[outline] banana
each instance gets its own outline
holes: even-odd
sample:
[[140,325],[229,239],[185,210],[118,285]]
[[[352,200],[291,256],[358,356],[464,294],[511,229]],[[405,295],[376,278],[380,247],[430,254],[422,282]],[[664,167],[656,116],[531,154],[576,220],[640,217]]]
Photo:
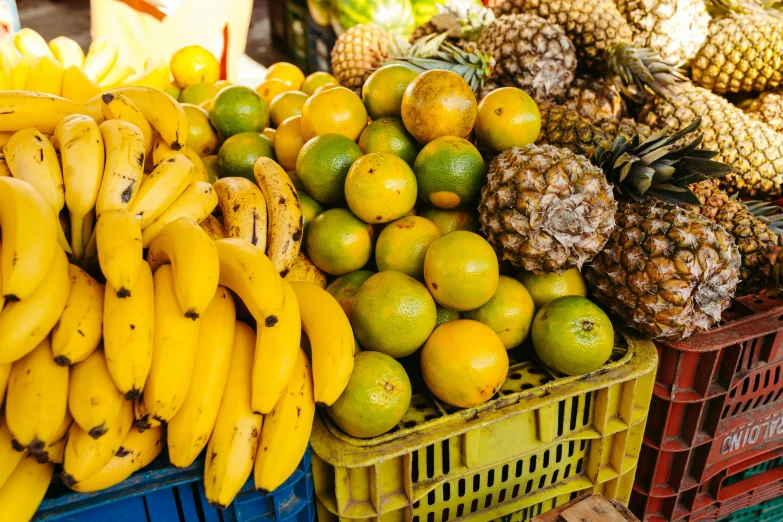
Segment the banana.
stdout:
[[[6,161],[4,158],[0,158],[0,177],[12,177],[12,174],[9,167],[8,166]],[[2,140],[0,136],[0,141],[3,141]]]
[[13,67],[8,57],[4,54],[0,52],[0,90],[13,90]]
[[153,311],[154,301],[153,277],[148,264],[142,262],[132,295],[125,298],[119,298],[115,289],[107,282],[104,297],[103,320],[104,351],[109,372],[116,387],[124,394],[127,400],[137,399],[144,387],[149,373],[152,359],[154,315]]
[[28,74],[25,85],[25,90],[33,92],[47,93],[56,96],[60,96],[62,85],[62,79],[64,71],[63,66],[54,57],[48,56],[40,56],[32,66]]
[[13,443],[13,437],[4,418],[0,415],[0,490],[26,453],[23,448],[16,447]]
[[296,361],[294,374],[284,393],[265,420],[262,432],[254,469],[254,487],[265,495],[279,487],[295,470],[304,455],[308,444],[315,412],[315,403],[313,395],[313,379],[310,362],[300,347]]
[[[163,161],[177,153],[176,151],[172,150],[166,142],[160,135],[161,134],[154,133],[153,139],[152,158],[152,163],[153,167],[157,167]],[[188,147],[184,147],[179,153],[186,155],[184,150]]]
[[152,129],[146,119],[135,105],[126,97],[120,94],[107,92],[101,95],[101,109],[105,120],[109,120],[116,119],[126,121],[138,127],[144,137],[145,151],[145,157],[151,153],[152,147]]
[[[44,269],[48,271],[46,280],[27,298],[20,301],[7,303],[0,314],[0,365],[16,361],[31,352],[45,339],[60,317],[67,303],[70,291],[70,281],[67,258],[64,252],[58,248],[53,258]],[[4,253],[6,248],[4,243]]]
[[129,86],[114,89],[109,92],[121,94],[129,98],[139,109],[151,125],[175,152],[185,147],[189,132],[189,128],[186,114],[177,101],[161,90],[144,86]]
[[109,120],[104,122],[99,126],[106,150],[106,157],[104,174],[96,203],[96,216],[99,221],[103,212],[111,209],[128,208],[132,202],[139,188],[145,162],[145,149],[143,133],[134,125],[121,120]]
[[148,411],[147,411],[142,398],[139,398],[133,401],[135,425],[139,432],[142,432],[146,430],[161,427],[163,424],[159,420],[152,418]]
[[176,295],[174,273],[171,265],[162,265],[154,275],[154,291],[155,299],[154,310],[153,357],[149,376],[142,396],[145,407],[151,418],[164,422],[170,421],[180,408],[186,397],[191,383],[198,344],[200,323],[198,319],[192,320],[181,313]]
[[[1,313],[3,309],[6,301],[5,293],[3,291],[2,280],[1,276],[2,274],[0,272],[0,311]],[[2,260],[2,243],[0,243],[0,260]],[[0,400],[0,408],[2,405],[2,400]],[[0,234],[2,233],[2,229],[0,229]]]
[[102,135],[97,124],[91,117],[84,115],[66,116],[55,129],[52,142],[55,149],[59,150],[62,163],[62,174],[65,192],[65,200],[70,216],[71,241],[74,261],[79,262],[83,258],[85,237],[84,224],[87,216],[95,206],[101,185],[104,169],[104,148]]
[[68,366],[85,360],[94,352],[100,343],[102,336],[104,297],[104,287],[82,269],[74,265],[69,265],[70,291],[65,307],[59,319],[52,332],[52,349],[55,362],[62,366]]
[[325,275],[301,250],[298,255],[297,260],[285,276],[284,279],[290,282],[297,281],[308,282],[316,285],[324,289],[327,287],[327,280]]
[[341,306],[328,292],[310,283],[290,282],[298,300],[302,323],[302,329],[307,335],[311,344],[315,404],[326,406],[333,404],[342,393],[348,383],[354,364],[354,338],[350,323]]
[[133,473],[149,465],[161,452],[163,448],[163,431],[161,427],[157,427],[141,432],[136,429],[131,429],[123,441],[121,447],[112,457],[97,473],[82,481],[71,485],[71,489],[80,493],[94,492],[105,489],[120,483]]
[[205,495],[210,505],[222,510],[230,504],[250,476],[255,458],[262,426],[263,416],[253,413],[250,402],[251,376],[255,339],[255,335],[249,326],[237,321],[233,349],[229,370],[229,377],[223,394],[213,432],[207,447],[204,482]]
[[209,437],[213,430],[228,377],[235,334],[236,312],[234,302],[230,292],[225,287],[218,287],[214,297],[201,319],[202,326],[192,380],[194,384],[190,388],[182,406],[167,426],[167,439],[170,461],[174,466],[183,468],[191,465],[207,444]]
[[188,147],[184,147],[183,150],[188,158],[190,159],[194,166],[193,175],[193,181],[197,181],[210,182],[209,176],[203,162],[201,158],[195,151]]
[[124,65],[116,64],[103,79],[99,84],[100,88],[103,90],[108,90],[119,86],[128,78],[136,74],[136,70],[130,65]]
[[83,65],[85,57],[84,52],[81,47],[76,41],[64,36],[59,36],[49,41],[48,46],[53,56],[66,68],[73,66],[79,68]]
[[3,59],[7,59],[11,67],[15,67],[21,56],[15,46],[12,38],[6,38],[0,45],[0,53],[3,57]]
[[22,55],[12,70],[11,77],[11,82],[12,88],[16,91],[24,91],[26,86],[27,78],[33,65],[37,62],[38,57],[31,55]]
[[131,428],[133,421],[133,401],[123,401],[119,413],[116,418],[112,420],[112,426],[99,438],[95,438],[81,428],[75,421],[70,428],[68,433],[63,456],[63,468],[62,479],[64,484],[69,487],[74,484],[83,481],[96,473],[111,460],[112,456],[118,451]]
[[271,328],[259,324],[257,328],[257,342],[253,366],[252,406],[254,412],[265,414],[270,412],[283,394],[292,378],[297,359],[297,355],[300,349],[301,331],[301,320],[297,299],[289,283],[284,280],[285,296],[284,308],[279,316],[279,321]]
[[182,217],[168,223],[150,245],[147,259],[154,273],[163,264],[170,263],[173,273],[175,290],[180,310],[187,318],[197,320],[213,300],[218,287],[219,273],[219,261],[215,244],[194,220]]
[[187,217],[198,223],[212,213],[217,204],[217,197],[211,184],[203,182],[193,182],[182,193],[165,211],[142,230],[143,248],[148,248],[151,243],[168,223],[180,217]]
[[64,68],[62,79],[61,96],[66,99],[81,105],[94,96],[98,95],[101,91],[100,87],[87,77],[81,69],[74,65]]
[[48,443],[55,442],[57,433],[66,416],[69,379],[69,370],[54,363],[49,339],[45,338],[32,352],[13,364],[8,386],[5,417],[17,448],[22,447],[34,453],[40,453]]
[[227,237],[243,239],[259,248],[262,252],[266,252],[267,236],[267,205],[264,195],[257,185],[251,181],[244,178],[234,177],[226,177],[215,182],[214,186],[223,217],[223,223]]
[[26,522],[32,519],[41,503],[52,479],[54,471],[54,465],[50,463],[39,464],[33,456],[27,456],[16,467],[4,486],[0,490],[0,520],[7,522]]
[[48,94],[29,92],[21,90],[0,92],[0,131],[14,131],[34,127],[43,133],[51,135],[59,122],[66,116],[74,114],[83,114],[87,111],[80,105],[69,100]]
[[212,240],[224,239],[224,238],[228,237],[222,224],[215,216],[209,215],[199,224],[207,233]]
[[82,69],[89,78],[96,83],[100,83],[114,66],[117,60],[118,52],[118,46],[114,42],[104,38],[98,38],[91,43],[83,64]]
[[44,56],[55,57],[44,39],[39,33],[32,29],[28,28],[23,28],[14,34],[13,38],[14,44],[18,51],[23,55],[29,55],[39,57]]
[[130,207],[130,211],[138,218],[142,229],[148,226],[168,208],[181,195],[191,182],[192,176],[193,164],[185,155],[177,153],[157,165],[147,179],[142,184]]
[[116,420],[124,400],[123,394],[115,386],[108,371],[105,357],[102,350],[96,350],[85,360],[72,366],[70,372],[70,379],[68,393],[68,407],[76,423],[91,436],[96,439],[102,436],[112,427],[112,423]]
[[159,58],[147,58],[144,65],[144,70],[140,73],[127,78],[122,82],[122,86],[143,86],[164,90],[169,84],[171,76],[167,61]]
[[257,322],[271,328],[277,324],[284,306],[285,292],[283,281],[279,276],[269,260],[262,251],[244,240],[231,238],[215,241],[220,263],[220,277],[219,284],[228,288],[237,294]]
[[11,369],[12,364],[10,363],[0,365],[0,408],[2,407],[4,400]]
[[141,230],[138,219],[128,210],[120,208],[104,211],[97,223],[95,229],[97,250],[101,270],[107,281],[117,292],[117,297],[124,298],[131,296],[133,288],[140,270],[140,266],[144,263]]
[[55,442],[47,444],[42,452],[34,454],[39,463],[43,463],[50,462],[58,464],[62,464],[62,461],[66,436],[73,422],[73,418],[68,410],[63,421],[53,437]]

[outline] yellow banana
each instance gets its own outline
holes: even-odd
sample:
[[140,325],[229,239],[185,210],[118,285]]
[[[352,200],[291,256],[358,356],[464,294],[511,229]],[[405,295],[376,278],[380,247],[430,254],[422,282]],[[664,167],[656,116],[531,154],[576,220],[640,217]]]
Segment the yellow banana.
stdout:
[[310,362],[300,347],[297,357],[294,374],[284,393],[267,417],[263,427],[254,470],[254,478],[255,488],[265,494],[277,489],[295,470],[307,448],[315,411],[315,404],[313,394],[313,382]]
[[6,38],[0,45],[0,54],[9,62],[11,67],[13,68],[19,60],[21,56],[18,52],[12,39]]
[[147,58],[144,65],[144,70],[140,73],[127,78],[122,83],[123,86],[144,86],[162,90],[166,88],[169,84],[171,76],[167,61],[159,58]]
[[25,85],[25,90],[33,92],[47,93],[56,96],[60,96],[62,87],[63,67],[56,59],[50,56],[40,56],[32,66],[27,77]]
[[9,363],[0,365],[0,408],[2,407],[4,400],[11,369],[13,363]]
[[269,224],[268,228],[268,244],[266,252],[276,269],[283,275],[295,264],[301,246],[303,219],[298,195],[288,175],[276,162],[268,158],[260,157],[254,165],[254,175],[263,193],[267,203]]
[[144,262],[142,244],[141,230],[138,219],[127,209],[119,208],[104,211],[95,226],[96,241],[99,261],[102,272],[113,288],[117,290],[117,297],[124,298],[131,296],[141,266]]
[[136,126],[141,131],[144,138],[145,150],[145,157],[151,153],[152,147],[152,130],[148,122],[136,106],[127,98],[120,94],[107,92],[100,96],[102,112],[105,120],[109,120],[116,119],[126,121]]
[[173,271],[175,290],[181,312],[187,317],[194,320],[200,317],[212,301],[218,288],[219,272],[219,263],[217,251],[214,243],[199,225],[191,219],[182,217],[168,223],[150,245],[148,253],[148,261],[154,273],[163,264],[170,263]]
[[23,448],[15,447],[13,441],[13,437],[4,418],[0,415],[0,490],[26,453]]
[[47,56],[54,58],[54,56],[43,37],[39,33],[32,29],[28,28],[23,28],[15,33],[13,38],[14,44],[19,52],[23,55],[30,55],[38,57]]
[[64,68],[62,79],[61,96],[66,99],[79,104],[83,104],[92,97],[101,93],[100,87],[87,77],[81,69],[74,65]]
[[300,349],[301,331],[301,320],[297,299],[289,283],[284,280],[285,296],[284,306],[277,323],[272,327],[267,327],[259,323],[257,337],[257,343],[253,366],[252,408],[254,412],[265,414],[270,412],[283,394],[293,375],[298,353]]
[[229,377],[223,394],[213,432],[207,447],[204,483],[206,498],[212,506],[223,509],[231,503],[250,475],[255,457],[262,427],[263,416],[253,413],[250,402],[251,374],[255,340],[255,335],[249,326],[237,321],[233,349],[229,370]]
[[165,161],[158,164],[146,180],[142,184],[130,207],[130,211],[138,218],[142,229],[144,229],[158,217],[181,195],[191,182],[193,165],[185,155],[176,153]]
[[13,68],[9,59],[6,55],[0,52],[0,90],[13,90]]
[[149,412],[147,411],[142,398],[139,398],[133,401],[135,425],[139,432],[142,432],[146,430],[161,427],[163,424],[159,420],[152,418]]
[[34,127],[44,134],[51,135],[59,122],[66,116],[73,114],[83,114],[87,111],[80,105],[69,100],[48,94],[16,90],[0,92],[0,131],[14,131]]
[[187,467],[192,463],[205,447],[213,430],[228,376],[234,342],[236,319],[236,312],[234,302],[230,292],[225,287],[218,287],[214,297],[201,319],[202,324],[193,376],[191,385],[185,400],[180,409],[167,426],[167,439],[170,463],[178,467]]
[[7,303],[0,314],[0,365],[16,361],[34,350],[47,336],[59,319],[66,305],[70,291],[70,281],[67,258],[62,249],[57,248],[54,256],[47,267],[46,280],[27,298],[20,301]]
[[104,38],[99,38],[92,41],[82,67],[83,70],[88,77],[95,82],[100,83],[114,66],[116,62],[118,54],[118,47],[114,42]]
[[81,261],[84,253],[85,234],[84,225],[86,217],[95,207],[102,180],[104,169],[104,150],[103,139],[98,126],[91,117],[84,115],[66,116],[55,129],[53,137],[53,145],[60,153],[65,194],[64,198],[70,215],[70,226],[73,257],[76,262]]
[[114,89],[109,92],[125,95],[136,105],[151,125],[161,136],[173,151],[178,151],[186,145],[189,130],[187,116],[178,102],[161,90],[144,86],[128,86]]
[[124,65],[116,64],[114,66],[99,84],[100,88],[104,90],[108,90],[119,86],[128,78],[136,74],[136,70],[130,65]]
[[133,473],[149,465],[160,453],[163,447],[163,429],[158,427],[143,431],[131,429],[123,441],[120,448],[112,457],[98,472],[84,480],[71,485],[72,490],[82,493],[93,492],[108,488],[120,483]]
[[34,453],[40,453],[47,444],[54,442],[58,430],[66,417],[68,389],[69,370],[54,363],[49,339],[45,338],[32,352],[13,364],[8,386],[5,417],[17,448],[22,447]]
[[81,47],[76,41],[64,36],[59,36],[49,41],[48,46],[53,56],[66,68],[71,66],[80,67],[83,65],[85,57],[84,52]]
[[[155,168],[163,161],[177,153],[176,151],[172,150],[162,137],[155,132],[153,137],[152,160],[152,164]],[[180,153],[186,155],[184,150],[188,147],[184,147],[180,151]]]
[[224,239],[224,238],[228,237],[222,224],[215,216],[209,215],[199,224],[207,233],[212,240]]
[[35,454],[35,456],[39,463],[53,462],[51,463],[61,464],[66,436],[73,422],[73,418],[68,410],[66,411],[66,415],[57,431],[53,437],[54,442],[47,444],[42,452]]
[[184,147],[183,150],[188,158],[190,159],[194,166],[193,177],[193,181],[197,181],[210,182],[209,176],[202,160],[200,156],[194,151],[188,147]]
[[112,427],[112,423],[116,420],[124,400],[123,394],[116,388],[110,376],[103,350],[96,350],[85,360],[72,366],[70,372],[70,379],[68,391],[68,407],[76,423],[93,438],[98,438],[102,436]]
[[285,280],[291,282],[295,281],[308,282],[316,285],[324,289],[327,287],[327,280],[325,275],[301,250],[298,255],[297,260],[284,277]]
[[0,177],[12,177],[12,174],[9,167],[8,166],[6,161],[4,158],[0,158]]
[[104,298],[103,321],[104,351],[109,372],[116,387],[124,394],[127,400],[137,399],[143,389],[149,373],[152,359],[154,314],[153,310],[154,300],[153,278],[148,263],[142,263],[132,295],[125,298],[119,298],[115,289],[107,282]]
[[26,522],[32,519],[41,503],[50,484],[54,470],[54,465],[50,463],[39,464],[33,456],[27,456],[16,467],[4,486],[0,490],[0,520],[7,522]]
[[181,313],[176,295],[174,273],[171,265],[162,265],[154,275],[154,291],[155,299],[154,310],[153,357],[149,376],[142,396],[146,410],[152,418],[165,422],[170,421],[180,408],[187,395],[191,382],[198,344],[200,321],[196,319],[190,319]]
[[311,346],[315,402],[320,405],[329,406],[334,403],[346,387],[354,366],[354,338],[350,323],[341,306],[328,292],[310,283],[292,282],[291,285],[297,297],[302,321],[302,329],[308,336]]
[[[3,290],[2,279],[2,273],[0,273],[0,313],[3,310],[6,300],[5,294]],[[2,243],[0,243],[0,260],[2,260]],[[2,400],[0,400],[0,408],[2,405]],[[3,231],[0,229],[0,233]]]
[[96,203],[96,216],[99,221],[103,212],[111,209],[128,208],[138,191],[145,162],[145,149],[143,133],[134,125],[121,120],[106,120],[99,126],[106,150],[106,157],[104,174]]
[[83,361],[93,353],[101,342],[102,334],[104,295],[104,287],[82,269],[74,265],[69,265],[70,291],[65,307],[59,319],[52,332],[52,348],[55,362],[63,367]]
[[99,438],[95,438],[81,428],[78,423],[74,422],[68,432],[63,457],[63,466],[62,481],[69,487],[92,476],[108,463],[121,446],[122,442],[130,431],[133,421],[133,408],[132,401],[123,401],[119,412],[116,418],[112,420],[111,427]]
[[267,238],[267,206],[264,195],[256,184],[244,178],[236,177],[226,177],[215,182],[214,186],[223,217],[223,224],[227,237],[243,239],[259,248],[262,252],[266,252]]
[[180,217],[186,217],[198,223],[212,213],[217,204],[217,197],[211,184],[203,182],[196,182],[190,184],[182,193],[165,211],[142,230],[143,248],[148,248],[151,243],[168,223]]
[[[11,79],[12,88],[16,91],[24,91],[25,89],[28,77],[33,65],[37,62],[38,57],[31,55],[22,55],[19,59],[12,70]],[[32,93],[36,95],[41,93]]]

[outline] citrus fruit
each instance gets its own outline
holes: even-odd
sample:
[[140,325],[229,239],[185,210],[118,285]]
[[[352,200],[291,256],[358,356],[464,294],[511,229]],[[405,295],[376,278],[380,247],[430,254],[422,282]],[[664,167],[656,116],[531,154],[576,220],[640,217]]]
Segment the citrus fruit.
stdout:
[[475,309],[489,301],[494,294],[498,285],[499,273],[497,257],[489,243],[480,236],[471,232],[455,231],[444,235],[432,243],[426,252],[424,264],[424,276],[426,284],[436,301],[443,306],[460,312]]
[[307,0],[308,12],[315,23],[324,27],[330,26],[332,9],[331,0]]
[[462,210],[447,210],[429,207],[420,211],[418,215],[430,220],[438,227],[443,235],[457,230],[461,230],[478,233],[479,231],[479,225],[478,220],[474,214],[468,211]]
[[342,87],[337,83],[328,83],[323,85],[316,88],[312,94],[313,95],[318,94],[321,92],[335,88]]
[[189,132],[186,145],[200,156],[204,156],[213,154],[218,150],[219,138],[217,133],[209,121],[208,113],[203,109],[195,105],[184,103],[182,105],[188,120]]
[[261,134],[265,136],[274,144],[276,133],[276,129],[269,127],[265,127]]
[[369,116],[374,120],[386,116],[400,117],[403,95],[408,85],[420,74],[403,64],[391,64],[378,69],[369,76],[362,88],[362,97]]
[[234,85],[233,83],[228,81],[229,80],[220,80],[216,82],[215,81],[215,85],[218,89],[222,89],[226,87]]
[[353,303],[356,294],[360,288],[374,273],[366,270],[361,270],[346,274],[337,278],[328,285],[326,289],[340,304],[349,320],[352,318]]
[[339,134],[326,134],[307,141],[302,148],[297,158],[295,168],[299,178],[308,193],[317,201],[326,205],[338,205],[345,203],[344,187],[345,179],[352,164],[363,155],[361,150],[351,139]]
[[301,91],[291,90],[277,95],[271,102],[269,106],[270,121],[274,127],[278,126],[285,120],[293,116],[298,116],[302,114],[302,108],[304,104],[308,99],[308,95]]
[[278,159],[278,163],[286,170],[294,170],[296,166],[296,162],[298,155],[304,144],[304,139],[301,132],[301,116],[292,116],[281,123],[275,132],[274,145],[276,155]]
[[457,320],[461,318],[460,312],[455,311],[439,305],[436,305],[437,313],[436,328],[447,322]]
[[313,95],[305,103],[302,110],[302,128],[304,136],[308,139],[329,133],[335,133],[344,135],[353,141],[357,140],[368,122],[367,112],[360,98],[349,89],[342,87],[336,87]]
[[493,91],[483,98],[478,107],[478,115],[474,129],[479,142],[493,152],[499,152],[514,147],[521,147],[535,142],[540,132],[541,120],[537,105],[527,93],[515,87],[503,87]]
[[378,236],[375,255],[378,271],[393,270],[403,273],[420,281],[424,281],[424,258],[429,245],[441,236],[440,230],[430,221],[419,216],[408,216],[389,223]]
[[288,170],[287,173],[294,187],[298,191],[304,191],[305,188],[298,176],[295,170]]
[[401,217],[408,213],[415,205],[417,192],[416,179],[412,169],[400,158],[390,153],[373,153],[361,157],[352,164],[345,180],[344,190],[347,203],[352,212],[367,223],[385,223]]
[[332,75],[326,72],[318,71],[307,76],[304,81],[301,87],[301,91],[302,91],[309,95],[314,94],[314,91],[320,87],[328,84],[339,85],[339,81]]
[[201,158],[210,183],[215,184],[213,183],[221,177],[220,172],[220,168],[218,162],[218,157],[215,153]]
[[532,298],[536,308],[539,309],[556,298],[569,295],[586,297],[586,287],[585,282],[580,272],[577,268],[572,268],[560,274],[554,273],[549,273],[535,274],[531,272],[523,271],[518,271],[515,277],[525,286]]
[[489,400],[499,389],[507,375],[509,363],[508,356],[503,344],[495,333],[487,326],[479,322],[465,319],[461,319],[448,322],[436,328],[421,350],[421,369],[424,380],[430,391],[441,401],[456,407],[467,408],[479,405]]
[[421,143],[427,143],[441,136],[449,136],[466,137],[472,130],[477,114],[477,105],[474,93],[462,77],[455,72],[444,70],[431,70],[418,75],[407,87],[403,96],[401,108],[402,119],[409,132]]
[[180,87],[185,88],[197,83],[209,83],[213,84],[220,79],[220,65],[216,57],[203,47],[196,45],[190,45],[180,49],[173,54],[170,61],[170,70],[176,82]]
[[180,95],[179,101],[182,103],[188,103],[198,105],[206,101],[213,99],[219,90],[214,84],[208,83],[197,83],[183,89]]
[[265,136],[257,132],[244,132],[232,136],[225,141],[218,151],[218,164],[222,177],[243,177],[255,183],[254,164],[257,158],[262,156],[275,159],[275,154],[270,140]]
[[209,113],[211,122],[218,132],[224,137],[229,137],[239,133],[251,131],[260,132],[268,126],[269,118],[267,104],[261,97],[249,88],[241,86],[230,86],[219,91],[213,100],[213,104]]
[[516,280],[507,276],[500,276],[495,293],[489,301],[477,309],[463,312],[462,317],[478,321],[490,327],[499,337],[507,350],[516,347],[527,338],[535,313],[533,301],[524,286]]
[[171,84],[165,88],[164,91],[167,94],[171,96],[176,100],[178,101],[180,100],[181,90],[178,86]]
[[272,99],[283,92],[292,90],[294,89],[282,80],[278,79],[267,79],[258,86],[255,91],[257,94],[263,98],[267,105],[271,103]]
[[369,278],[361,287],[355,296],[351,321],[354,333],[362,346],[368,350],[378,351],[395,358],[401,358],[410,355],[423,345],[435,328],[437,315],[435,302],[425,286],[411,277],[396,271],[382,271]]
[[313,219],[324,210],[323,207],[308,194],[304,191],[298,191],[298,196],[299,196],[303,219],[302,228],[303,232],[303,236],[306,235],[307,230]]
[[614,343],[614,331],[610,320],[603,310],[585,297],[577,296],[564,296],[551,301],[538,311],[532,325],[531,336],[534,349],[539,358],[548,366],[558,372],[570,375],[579,375],[594,371],[601,367],[610,357]]
[[267,74],[264,80],[276,79],[280,79],[293,89],[300,89],[305,77],[301,70],[296,66],[290,63],[284,62],[279,62],[270,66],[267,70]]
[[390,357],[381,353],[369,351],[358,353],[354,360],[354,367],[346,387],[338,399],[327,410],[330,417],[341,429],[353,437],[362,438],[376,437],[389,431],[399,423],[409,408],[412,394],[411,384],[409,378],[402,365]]
[[444,136],[429,142],[419,153],[413,165],[419,188],[419,195],[426,202],[438,208],[451,209],[472,204],[478,200],[481,189],[485,181],[486,167],[480,152],[467,140],[451,136]]
[[416,141],[407,131],[399,118],[389,117],[384,117],[371,122],[363,131],[358,142],[360,148],[364,154],[379,152],[391,153],[399,157],[412,166],[418,153],[418,147]]
[[369,260],[372,253],[372,236],[371,227],[352,214],[348,209],[336,208],[322,212],[311,222],[306,239],[306,250],[311,260],[319,268],[330,275],[342,275],[361,269]]

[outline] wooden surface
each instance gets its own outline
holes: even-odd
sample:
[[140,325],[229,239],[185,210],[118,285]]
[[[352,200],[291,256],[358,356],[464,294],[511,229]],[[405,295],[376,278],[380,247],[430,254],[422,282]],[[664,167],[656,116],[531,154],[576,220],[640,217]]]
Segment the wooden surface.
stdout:
[[637,518],[623,505],[616,501],[607,499],[600,495],[583,495],[566,504],[535,517],[531,522],[639,522]]

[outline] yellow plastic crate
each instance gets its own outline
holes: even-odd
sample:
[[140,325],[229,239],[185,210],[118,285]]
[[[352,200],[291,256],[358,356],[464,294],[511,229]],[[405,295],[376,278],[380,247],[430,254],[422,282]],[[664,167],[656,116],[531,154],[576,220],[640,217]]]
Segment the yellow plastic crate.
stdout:
[[344,433],[323,413],[316,414],[311,440],[315,491],[319,504],[319,522],[372,518],[386,522],[447,522],[458,519],[491,520],[502,517],[519,522],[532,518],[543,505],[544,511],[570,500],[574,494],[593,491],[626,503],[630,495],[654,382],[658,356],[653,343],[618,333],[611,361],[597,371],[583,376],[561,376],[534,360],[513,364],[497,398],[476,408],[459,409],[443,404],[427,393],[414,394],[409,410],[394,431],[373,439],[356,439]]

